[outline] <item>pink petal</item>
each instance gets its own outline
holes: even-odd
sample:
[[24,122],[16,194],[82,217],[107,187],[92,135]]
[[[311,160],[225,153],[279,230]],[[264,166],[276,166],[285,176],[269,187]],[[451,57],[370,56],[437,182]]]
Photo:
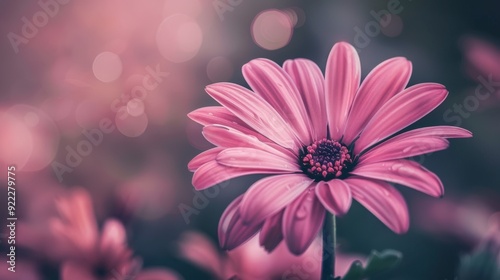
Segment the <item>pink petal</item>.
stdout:
[[400,138],[396,141],[386,141],[376,146],[360,156],[358,164],[365,163],[371,163],[406,158],[429,153],[445,149],[449,146],[449,141],[445,139],[436,137],[403,137],[405,138]]
[[240,215],[240,207],[243,196],[241,195],[232,202],[226,209],[223,213],[221,217],[219,222],[218,231],[219,241],[222,249],[227,250],[231,250],[237,247],[249,239],[258,232],[262,224],[261,223],[252,225],[244,224]]
[[283,118],[293,129],[303,144],[309,144],[312,138],[309,128],[311,126],[304,103],[296,86],[288,74],[278,65],[272,61],[267,59],[254,59],[243,66],[242,71],[245,79],[254,91],[264,98]]
[[386,182],[375,180],[366,179],[358,177],[352,177],[345,180],[350,186],[353,197],[372,213],[387,226],[393,231],[399,234],[406,232],[409,227],[409,215],[406,203],[399,191]]
[[399,159],[401,160],[395,160],[383,162],[360,164],[350,173],[364,177],[382,180],[404,185],[435,197],[439,197],[444,195],[444,188],[441,181],[436,175],[417,163],[409,160]]
[[410,78],[412,70],[412,66],[411,62],[402,57],[397,57],[385,61],[381,63],[371,71],[363,81],[355,98],[347,122],[347,128],[344,134],[343,142],[349,145],[359,134],[375,113],[392,97],[403,90],[406,86]]
[[385,142],[390,143],[394,141],[398,141],[400,138],[419,137],[430,137],[453,138],[467,138],[472,137],[472,133],[465,129],[459,127],[449,126],[434,126],[428,127],[420,128],[405,132],[390,139]]
[[124,226],[117,220],[112,219],[106,221],[104,225],[100,242],[101,252],[106,252],[113,253],[113,251],[118,252],[122,252],[122,250],[126,245],[126,232]]
[[351,205],[352,200],[351,193],[349,186],[342,180],[335,179],[326,182],[322,181],[317,183],[315,190],[318,198],[326,209],[332,213],[340,216],[346,214],[349,209]]
[[294,81],[301,95],[303,101],[306,107],[313,131],[313,141],[327,137],[327,123],[324,88],[324,79],[323,74],[319,67],[312,61],[305,59],[286,60],[283,67]]
[[179,243],[179,250],[182,257],[199,266],[207,270],[212,272],[216,275],[222,277],[223,272],[221,270],[223,266],[224,259],[220,257],[218,249],[209,238],[202,234],[192,231],[194,232],[188,232],[183,234],[180,242]]
[[299,172],[301,171],[296,161],[292,161],[289,159],[278,156],[265,151],[251,148],[228,148],[218,154],[216,160],[219,164],[231,167],[255,169],[261,169],[283,172]]
[[59,239],[69,243],[73,246],[77,245],[76,249],[87,252],[92,251],[97,243],[98,235],[97,223],[94,215],[91,197],[85,189],[77,188],[71,192],[71,194],[56,201],[56,206],[61,218],[59,219],[53,219],[50,224],[50,228],[53,234]]
[[234,168],[225,166],[220,164],[215,161],[211,161],[203,165],[196,170],[193,176],[192,180],[192,184],[196,190],[202,190],[213,186],[228,180],[238,177],[246,175],[255,174],[270,174],[289,173],[288,171],[284,172],[280,172],[271,170],[261,169],[252,169]]
[[[443,138],[463,138],[472,137],[472,133],[460,127],[446,126],[436,126],[432,127],[425,127],[405,132],[390,139],[376,146],[364,154],[360,158],[360,162],[372,162],[373,160],[382,161],[414,156],[420,154],[428,153],[446,148],[449,143]],[[415,145],[419,146],[414,148],[408,147]],[[398,153],[402,156],[397,157]]]
[[280,244],[283,239],[282,225],[283,213],[285,211],[280,211],[279,213],[266,219],[261,229],[259,237],[259,244],[264,247],[267,252],[271,252]]
[[223,150],[223,148],[217,147],[205,151],[199,154],[192,159],[188,164],[188,168],[191,172],[195,171],[204,164],[215,160],[218,153]]
[[245,134],[254,136],[265,142],[270,140],[262,135],[251,128],[245,123],[224,107],[218,106],[213,106],[211,107],[204,107],[196,110],[188,114],[188,117],[194,121],[204,126],[217,124],[225,126],[236,130],[241,132]]
[[245,223],[252,224],[260,223],[265,219],[278,212],[300,195],[310,185],[313,180],[301,174],[287,174],[283,175],[278,175],[262,179],[253,184],[244,195],[240,207],[240,212]]
[[250,135],[247,135],[241,132],[231,128],[225,126],[217,125],[211,125],[203,128],[203,134],[206,139],[213,144],[217,146],[230,148],[235,147],[248,147],[262,150],[277,156],[290,159],[291,161],[295,161],[297,157],[295,154],[284,148],[277,145],[272,146],[270,143],[266,143],[262,142],[255,137]]
[[442,85],[433,83],[423,83],[408,88],[399,94],[395,96],[382,106],[380,110],[376,113],[367,125],[355,144],[354,154],[358,154],[368,147],[388,137],[402,129],[410,125],[426,115],[444,101],[448,92]]
[[325,209],[321,203],[317,198],[313,189],[311,187],[309,190],[303,193],[285,209],[283,220],[283,229],[285,241],[291,253],[296,255],[300,255],[307,250],[316,237],[322,226],[325,215]]
[[360,63],[358,55],[354,47],[347,43],[343,42],[334,45],[328,57],[325,76],[325,95],[328,121],[331,139],[339,140],[343,135],[350,107],[360,83]]
[[286,122],[272,106],[259,96],[245,88],[235,84],[229,83],[218,83],[207,86],[206,90],[208,94],[244,122],[252,128],[276,143],[282,146],[296,151],[300,145],[294,133]]
[[97,224],[94,213],[92,202],[90,195],[85,189],[79,188],[73,191],[73,201],[67,201],[71,203],[70,207],[74,210],[74,215],[71,219],[71,223],[74,223],[77,228],[81,231],[82,236],[79,237],[83,240],[87,240],[90,243],[96,242],[97,236]]

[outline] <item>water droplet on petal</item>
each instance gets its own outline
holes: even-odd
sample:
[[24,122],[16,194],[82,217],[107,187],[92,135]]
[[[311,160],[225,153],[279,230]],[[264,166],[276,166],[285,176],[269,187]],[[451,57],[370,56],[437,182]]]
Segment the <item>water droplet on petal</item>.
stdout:
[[403,164],[399,163],[398,164],[394,164],[391,168],[391,170],[396,172],[397,173],[402,176],[415,176],[413,169],[405,168],[407,167]]
[[414,147],[411,146],[409,146],[405,148],[401,151],[404,153],[409,153],[412,149]]
[[297,210],[295,214],[295,218],[300,220],[304,219],[308,216],[309,212],[309,210],[307,206],[305,205],[301,205],[299,209]]
[[391,195],[389,191],[385,189],[383,189],[383,194],[386,196],[390,196]]
[[398,172],[402,168],[402,164],[398,163],[394,164],[390,167],[390,170]]

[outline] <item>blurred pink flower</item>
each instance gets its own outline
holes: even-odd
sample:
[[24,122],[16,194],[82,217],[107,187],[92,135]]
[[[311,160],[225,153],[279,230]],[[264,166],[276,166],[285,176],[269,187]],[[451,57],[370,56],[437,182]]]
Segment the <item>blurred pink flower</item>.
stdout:
[[[219,252],[215,245],[206,237],[200,233],[192,232],[185,233],[180,243],[180,252],[183,257],[196,264],[215,275],[217,279],[229,279],[233,277],[244,280],[249,279],[320,279],[321,247],[321,241],[317,238],[310,247],[300,256],[296,256],[290,253],[284,244],[279,245],[272,253],[269,253],[259,246],[259,242],[257,237],[253,238],[248,242],[236,249],[226,254]],[[344,275],[347,271],[353,261],[358,260],[365,262],[366,257],[341,253],[337,251],[336,256],[335,269],[338,275]]]
[[[467,62],[467,66],[466,70],[469,76],[486,88],[481,89],[481,94],[485,96],[484,100],[492,93],[500,99],[500,91],[498,88],[498,82],[500,79],[500,48],[486,41],[474,37],[470,38],[466,38],[463,43],[463,48]],[[484,105],[489,106],[496,104],[495,102],[488,102]],[[479,91],[476,87],[476,97]]]
[[176,274],[164,269],[158,269],[141,272],[141,265],[139,260],[132,257],[132,251],[128,248],[125,229],[121,223],[112,219],[106,221],[101,232],[99,232],[92,206],[92,202],[88,193],[82,189],[76,189],[69,196],[59,199],[56,203],[60,217],[51,220],[50,227],[58,243],[66,244],[66,257],[61,266],[61,280],[94,280],[103,279],[110,280],[135,279],[175,280],[179,278]]
[[[500,97],[500,90],[498,86],[500,79],[500,48],[486,41],[472,37],[464,39],[462,48],[463,48],[467,63],[466,66],[466,71],[468,75],[478,83],[474,92],[475,97],[481,101],[488,100],[492,95],[497,101]],[[483,109],[490,107],[498,106],[498,102],[483,102],[481,105]]]
[[422,128],[403,133],[386,141],[381,142],[415,122],[437,107],[447,97],[447,90],[441,84],[423,83],[405,89],[412,71],[411,63],[401,56],[383,62],[370,72],[360,86],[360,61],[355,49],[347,43],[334,44],[327,63],[325,78],[317,65],[307,59],[287,60],[282,68],[270,60],[256,59],[243,66],[243,75],[254,92],[233,83],[215,83],[206,88],[207,93],[220,103],[223,107],[205,107],[190,113],[189,117],[204,126],[202,135],[216,147],[197,155],[187,166],[194,172],[193,184],[196,189],[201,190],[233,178],[250,174],[274,174],[254,183],[247,192],[233,201],[222,215],[219,225],[219,240],[224,249],[234,249],[260,230],[260,244],[269,250],[274,249],[283,238],[293,254],[302,254],[313,241],[322,225],[326,211],[341,216],[349,210],[353,197],[396,233],[406,232],[409,226],[407,206],[402,196],[390,183],[402,184],[435,197],[443,196],[444,190],[440,178],[417,163],[405,158],[445,149],[449,144],[446,138],[471,137],[471,132],[457,127],[443,126]]
[[82,189],[77,189],[67,196],[56,201],[56,206],[61,217],[51,220],[50,227],[57,241],[66,245],[67,250],[66,252],[67,256],[62,265],[61,272],[62,279],[113,279],[114,274],[121,275],[129,275],[132,270],[138,265],[132,258],[132,252],[127,246],[125,229],[120,222],[113,220],[107,220],[104,225],[102,232],[100,234],[94,215],[91,198],[87,192]]
[[31,253],[31,257],[38,258],[42,257],[44,261],[56,263],[64,257],[67,247],[54,241],[54,237],[48,229],[47,224],[48,219],[56,214],[54,203],[55,198],[67,194],[67,189],[55,182],[49,172],[40,172],[30,173],[26,172],[21,174],[24,184],[19,184],[16,190],[18,196],[23,197],[24,204],[19,206],[17,210],[23,213],[22,217],[18,221],[16,239],[18,246],[29,249]]
[[474,247],[482,241],[487,239],[494,232],[500,232],[500,212],[487,206],[484,199],[476,197],[458,198],[449,197],[445,199],[437,202],[429,199],[420,199],[415,202],[415,209],[419,209],[415,213],[415,221],[418,227],[434,235],[445,239],[454,238],[470,247]]
[[497,213],[491,216],[490,220],[489,228],[483,232],[483,237],[470,254],[461,257],[460,264],[457,272],[458,276],[457,279],[466,280],[474,280],[478,279],[491,280],[495,280],[500,279],[500,213]]
[[466,57],[468,62],[473,69],[470,70],[476,70],[480,74],[490,76],[488,75],[492,75],[496,80],[500,79],[500,49],[492,44],[480,39],[474,38],[467,38],[464,42],[463,46],[464,48]]

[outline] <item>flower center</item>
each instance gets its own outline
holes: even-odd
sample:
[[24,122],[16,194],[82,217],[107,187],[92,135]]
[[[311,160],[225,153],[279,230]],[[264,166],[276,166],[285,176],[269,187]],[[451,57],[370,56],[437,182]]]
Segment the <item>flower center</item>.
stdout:
[[336,140],[323,139],[314,142],[308,146],[304,146],[302,150],[299,153],[299,164],[304,173],[311,178],[317,181],[327,181],[336,178],[345,177],[352,165],[353,161],[347,147]]

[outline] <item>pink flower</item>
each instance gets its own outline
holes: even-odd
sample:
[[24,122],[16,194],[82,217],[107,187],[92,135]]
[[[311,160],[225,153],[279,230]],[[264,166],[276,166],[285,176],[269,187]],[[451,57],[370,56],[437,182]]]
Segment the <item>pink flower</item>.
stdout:
[[409,131],[388,139],[396,133],[417,121],[438,106],[448,96],[445,87],[435,83],[421,83],[405,89],[411,74],[411,63],[401,56],[383,62],[370,72],[361,85],[360,61],[355,49],[347,43],[338,43],[333,47],[327,62],[325,78],[317,65],[306,59],[287,60],[282,68],[268,59],[256,59],[243,66],[243,75],[254,92],[233,83],[218,83],[207,86],[206,92],[223,106],[207,107],[190,112],[189,117],[204,126],[203,135],[208,141],[217,146],[198,155],[187,165],[194,173],[193,184],[196,189],[201,190],[233,178],[250,174],[264,174],[273,175],[255,182],[247,192],[234,200],[222,215],[219,225],[219,237],[222,248],[230,250],[238,246],[260,231],[260,244],[270,251],[284,239],[291,253],[302,254],[313,241],[322,225],[326,211],[341,216],[349,210],[353,197],[396,233],[406,232],[410,224],[407,206],[402,196],[390,183],[402,184],[435,197],[443,196],[444,188],[439,178],[419,164],[406,158],[445,149],[449,143],[446,138],[472,137],[469,131],[456,127],[444,126],[428,127]]
[[[226,254],[221,254],[214,244],[205,236],[199,233],[193,232],[188,232],[184,234],[180,244],[180,252],[183,257],[211,273],[218,279],[259,279],[263,280],[270,279],[320,279],[320,267],[322,251],[320,238],[316,238],[308,249],[300,256],[296,256],[290,253],[284,244],[279,245],[273,252],[269,253],[259,246],[259,239],[257,236],[249,240],[249,242]],[[359,260],[365,263],[367,257],[347,254],[340,252],[336,252],[336,256],[335,269],[339,275],[344,275],[350,267],[353,261]]]
[[68,196],[60,199],[56,202],[57,209],[61,217],[52,220],[50,224],[52,231],[59,243],[66,243],[67,253],[66,260],[62,263],[61,274],[62,279],[113,279],[114,274],[121,275],[127,275],[133,268],[136,264],[132,257],[132,251],[127,247],[125,230],[123,226],[120,222],[113,220],[106,221],[103,228],[102,233],[100,233],[94,215],[91,199],[87,192],[82,189],[77,189]]
[[94,215],[91,198],[85,190],[77,189],[68,196],[60,199],[56,204],[61,218],[52,220],[50,226],[57,243],[64,244],[66,249],[66,257],[61,266],[61,280],[113,280],[140,279],[175,280],[179,278],[176,274],[164,269],[154,269],[147,271],[141,271],[141,263],[132,257],[132,251],[128,248],[125,229],[119,221],[109,219],[105,223],[100,234]]
[[[470,77],[480,84],[476,89],[475,95],[480,97],[481,100],[485,100],[489,98],[491,94],[493,94],[500,98],[500,91],[498,88],[498,82],[500,79],[500,49],[496,46],[486,41],[472,37],[468,37],[463,42],[463,47],[467,63],[466,65],[466,69]],[[495,102],[486,102],[485,105],[490,106],[495,105]]]
[[456,197],[448,197],[438,202],[423,198],[416,200],[413,204],[418,211],[415,211],[415,220],[417,227],[437,237],[447,240],[456,240],[467,246],[474,247],[483,240],[487,240],[492,233],[500,233],[500,208],[488,206],[488,200],[492,200],[494,206],[497,201],[500,198],[488,193],[486,197],[476,196]]
[[467,61],[470,67],[469,72],[470,70],[472,78],[477,78],[478,75],[482,75],[487,79],[489,75],[495,80],[500,79],[500,50],[494,45],[486,41],[477,38],[469,37],[464,40],[463,45],[464,50]]

